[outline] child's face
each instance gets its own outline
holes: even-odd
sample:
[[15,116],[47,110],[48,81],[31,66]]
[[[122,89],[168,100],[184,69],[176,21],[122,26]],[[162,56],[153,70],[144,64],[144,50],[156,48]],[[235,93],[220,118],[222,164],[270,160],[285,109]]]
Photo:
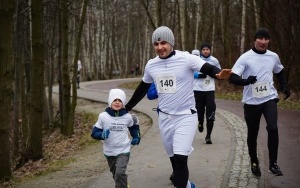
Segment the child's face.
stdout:
[[122,109],[123,108],[123,104],[121,100],[120,99],[116,99],[112,102],[111,107],[112,109],[117,111]]

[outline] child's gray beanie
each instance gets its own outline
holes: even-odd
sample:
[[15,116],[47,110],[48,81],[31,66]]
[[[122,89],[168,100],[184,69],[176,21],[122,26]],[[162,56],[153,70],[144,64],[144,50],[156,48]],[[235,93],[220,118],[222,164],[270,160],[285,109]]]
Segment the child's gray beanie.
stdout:
[[153,32],[152,39],[152,44],[154,44],[154,42],[159,41],[165,41],[172,45],[173,47],[175,42],[175,41],[173,32],[167,27],[165,26],[161,26],[159,27]]

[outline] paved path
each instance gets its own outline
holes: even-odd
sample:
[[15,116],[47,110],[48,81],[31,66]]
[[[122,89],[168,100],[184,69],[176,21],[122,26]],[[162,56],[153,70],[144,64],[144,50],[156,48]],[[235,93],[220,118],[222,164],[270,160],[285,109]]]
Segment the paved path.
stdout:
[[[299,171],[299,162],[296,160],[299,155],[299,128],[295,124],[291,124],[291,119],[284,118],[283,122],[279,120],[279,128],[284,130],[287,123],[293,130],[283,135],[281,139],[283,144],[292,144],[293,154],[288,156],[291,160],[295,160],[295,164],[289,161],[281,162],[286,157],[280,157],[278,161],[283,171],[286,175],[282,177],[274,177],[266,173],[267,168],[265,164],[266,158],[265,133],[263,121],[260,135],[261,145],[260,158],[264,159],[261,166],[263,173],[262,178],[257,178],[252,175],[249,168],[249,162],[248,151],[246,145],[246,127],[242,115],[242,106],[241,102],[233,101],[226,101],[217,99],[217,112],[216,121],[212,135],[213,145],[206,145],[204,139],[206,133],[197,133],[193,145],[195,151],[190,155],[189,160],[190,179],[196,183],[197,187],[260,187],[299,187],[300,183],[295,172]],[[157,100],[151,101],[145,98],[132,110],[138,110],[148,115],[153,121],[153,126],[143,137],[140,145],[133,148],[128,168],[129,182],[131,188],[169,188],[173,187],[168,178],[171,172],[171,168],[169,160],[163,148],[160,138],[157,123],[157,113],[151,110],[157,105]],[[86,82],[81,84],[81,89],[78,90],[78,97],[106,103],[109,90],[117,87],[121,83],[141,80],[139,79],[126,79]],[[87,183],[86,187],[94,188],[99,187],[113,187],[113,182],[109,170],[99,175],[94,181]],[[299,111],[291,111],[288,115],[295,113],[294,119],[299,125],[300,119]],[[132,90],[124,89],[129,100],[133,92]],[[282,146],[278,150],[282,156]],[[297,165],[294,171],[292,170],[293,164]],[[289,151],[285,147],[283,151]],[[291,132],[293,137],[289,138]]]
[[[275,177],[268,173],[268,159],[267,138],[266,123],[263,117],[261,119],[260,129],[258,142],[259,142],[261,170],[262,170],[261,187],[284,188],[300,188],[300,180],[299,176],[300,172],[300,131],[300,110],[289,110],[281,108],[278,108],[278,119],[279,137],[280,141],[278,153],[278,164],[283,172],[285,176]],[[228,112],[233,113],[242,118],[243,118],[243,109],[242,105],[240,101],[235,101],[216,99],[217,107],[219,108],[226,109]]]

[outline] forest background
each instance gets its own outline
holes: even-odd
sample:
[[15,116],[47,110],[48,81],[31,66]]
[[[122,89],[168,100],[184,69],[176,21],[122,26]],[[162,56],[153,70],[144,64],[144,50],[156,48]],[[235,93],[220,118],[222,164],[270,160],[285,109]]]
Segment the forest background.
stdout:
[[[231,68],[238,57],[253,46],[254,34],[258,27],[267,27],[271,35],[270,49],[278,54],[284,66],[292,96],[288,101],[299,101],[300,79],[300,1],[296,0],[287,0],[281,1],[269,0],[140,0],[13,0],[0,0],[0,149],[0,181],[7,181],[13,177],[13,171],[21,167],[30,161],[37,161],[44,157],[43,148],[43,139],[56,129],[60,134],[68,138],[74,135],[74,130],[75,111],[77,103],[77,63],[79,59],[83,67],[80,73],[81,81],[100,80],[118,78],[126,78],[142,74],[148,59],[155,57],[151,41],[152,32],[159,26],[166,25],[173,30],[175,37],[175,49],[191,52],[194,49],[199,49],[202,42],[209,42],[212,46],[212,54],[219,59],[222,68]],[[52,95],[52,85],[59,85],[59,98],[58,111],[54,110]],[[232,93],[238,89],[228,84],[222,88],[218,87],[219,91]]]

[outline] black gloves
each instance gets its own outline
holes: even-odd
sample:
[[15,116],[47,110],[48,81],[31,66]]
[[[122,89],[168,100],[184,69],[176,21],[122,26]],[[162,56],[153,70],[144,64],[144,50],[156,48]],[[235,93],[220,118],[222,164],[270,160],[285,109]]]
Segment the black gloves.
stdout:
[[246,81],[246,85],[253,84],[257,81],[257,80],[256,76],[250,76],[246,79],[245,83]]
[[284,101],[285,100],[290,97],[290,91],[287,85],[287,81],[284,73],[284,69],[282,69],[279,73],[275,74],[277,76],[279,83],[281,87],[281,90],[285,95]]
[[290,97],[290,89],[289,91],[288,87],[284,86],[280,88],[282,89],[281,90],[285,95],[284,100],[285,100]]

